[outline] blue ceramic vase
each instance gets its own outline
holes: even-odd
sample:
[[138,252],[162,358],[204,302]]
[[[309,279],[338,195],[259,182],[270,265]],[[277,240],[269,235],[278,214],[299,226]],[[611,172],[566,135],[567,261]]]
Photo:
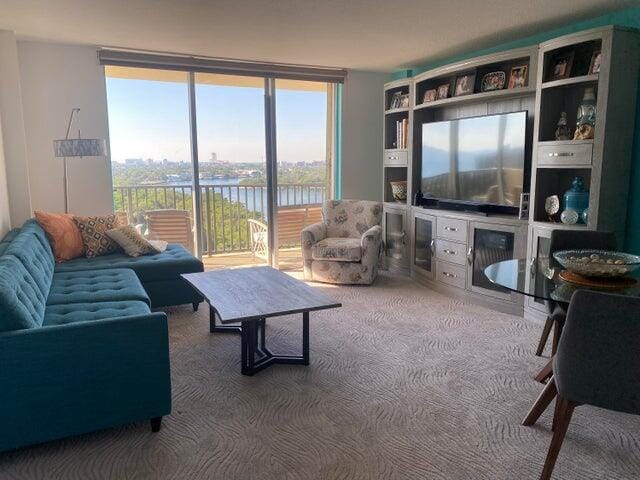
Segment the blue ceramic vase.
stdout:
[[589,206],[589,193],[585,187],[583,177],[577,176],[573,179],[571,188],[565,192],[563,197],[565,210],[572,209],[578,212],[579,222],[584,223],[582,214]]

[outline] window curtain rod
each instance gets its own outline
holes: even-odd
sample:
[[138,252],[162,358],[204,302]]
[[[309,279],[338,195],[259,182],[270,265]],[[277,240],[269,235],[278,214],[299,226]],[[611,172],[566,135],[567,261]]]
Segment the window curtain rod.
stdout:
[[98,49],[98,60],[101,65],[106,65],[183,71],[277,78],[297,80],[317,81],[331,83],[343,83],[348,72],[344,69],[304,66],[219,59],[199,57],[149,53],[123,50],[105,49]]

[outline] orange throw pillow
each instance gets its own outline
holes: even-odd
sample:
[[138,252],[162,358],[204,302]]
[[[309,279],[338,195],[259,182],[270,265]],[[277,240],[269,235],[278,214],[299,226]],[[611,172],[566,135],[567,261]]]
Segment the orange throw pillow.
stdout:
[[36,220],[46,233],[52,247],[56,262],[60,263],[84,255],[84,245],[80,231],[73,219],[73,215],[69,214],[57,214],[38,211],[34,212]]

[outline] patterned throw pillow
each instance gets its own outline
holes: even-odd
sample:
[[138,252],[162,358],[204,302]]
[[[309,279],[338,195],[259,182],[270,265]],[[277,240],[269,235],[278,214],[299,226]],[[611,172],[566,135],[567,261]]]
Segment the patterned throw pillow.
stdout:
[[137,256],[153,253],[158,253],[159,251],[154,245],[147,240],[131,225],[116,228],[116,229],[109,230],[105,233],[112,239],[131,257],[139,257]]
[[69,214],[56,214],[39,211],[35,211],[34,214],[36,220],[46,233],[49,240],[57,263],[60,263],[84,255],[84,246],[82,237],[78,228],[73,219],[73,215]]
[[74,221],[80,230],[85,250],[85,256],[89,258],[111,254],[120,250],[119,245],[110,238],[106,233],[107,231],[119,227],[118,220],[116,215],[112,215],[81,217],[75,216]]

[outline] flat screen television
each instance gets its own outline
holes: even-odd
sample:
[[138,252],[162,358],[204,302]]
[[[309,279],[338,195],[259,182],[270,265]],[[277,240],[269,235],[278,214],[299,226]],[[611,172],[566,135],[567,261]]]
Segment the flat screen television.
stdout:
[[518,208],[521,194],[525,183],[525,147],[527,111],[427,123],[422,125],[421,193],[424,200],[434,200],[450,203],[493,206],[500,207],[497,211],[513,212]]

